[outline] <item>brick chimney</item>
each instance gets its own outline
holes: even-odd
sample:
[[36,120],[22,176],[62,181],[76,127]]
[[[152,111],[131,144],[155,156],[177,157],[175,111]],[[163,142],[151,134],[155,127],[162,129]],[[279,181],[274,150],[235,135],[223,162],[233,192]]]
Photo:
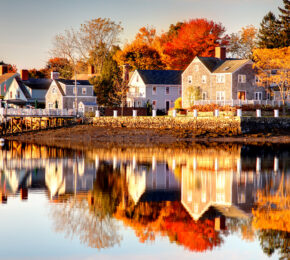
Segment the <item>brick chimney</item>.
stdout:
[[221,60],[225,60],[226,58],[226,48],[224,47],[222,47],[218,46],[220,47],[215,47],[215,57],[221,59]]
[[8,73],[8,65],[4,64],[3,64],[1,65],[0,66],[0,76],[5,74]]
[[51,79],[54,80],[59,78],[59,72],[56,72],[52,71],[51,74]]
[[29,78],[29,74],[28,70],[21,70],[20,72],[22,81],[27,81]]
[[130,65],[128,64],[124,64],[123,66],[122,64],[123,69],[123,73],[122,77],[125,82],[128,81],[129,81],[129,71]]
[[91,75],[95,73],[94,66],[92,65],[88,65],[88,74]]

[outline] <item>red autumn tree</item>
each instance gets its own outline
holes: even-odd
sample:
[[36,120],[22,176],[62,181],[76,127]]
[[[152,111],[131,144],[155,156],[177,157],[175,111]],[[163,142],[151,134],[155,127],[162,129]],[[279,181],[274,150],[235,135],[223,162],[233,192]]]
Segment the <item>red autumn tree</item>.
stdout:
[[9,64],[8,67],[8,73],[16,73],[17,72],[17,68],[16,65],[13,65]]
[[225,27],[220,24],[210,20],[204,19],[193,19],[183,23],[180,28],[177,32],[175,36],[170,39],[164,46],[164,53],[166,56],[166,61],[167,67],[174,69],[182,69],[186,68],[195,56],[199,56],[210,57],[214,56],[214,50],[216,46],[228,44],[228,36],[224,35],[225,31]]

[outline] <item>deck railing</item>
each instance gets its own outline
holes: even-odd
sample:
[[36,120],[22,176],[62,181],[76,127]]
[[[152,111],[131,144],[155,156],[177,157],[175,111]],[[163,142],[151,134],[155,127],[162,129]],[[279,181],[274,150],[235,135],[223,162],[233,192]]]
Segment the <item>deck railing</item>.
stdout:
[[0,116],[76,116],[76,111],[73,109],[31,109],[13,108],[0,108]]
[[[217,104],[223,106],[225,105],[236,106],[251,104],[252,105],[264,105],[279,106],[279,107],[283,104],[282,101],[270,100],[240,100],[236,99],[238,100],[202,100],[194,101],[194,105],[198,105]],[[286,101],[285,103],[289,106],[290,106],[290,102]]]

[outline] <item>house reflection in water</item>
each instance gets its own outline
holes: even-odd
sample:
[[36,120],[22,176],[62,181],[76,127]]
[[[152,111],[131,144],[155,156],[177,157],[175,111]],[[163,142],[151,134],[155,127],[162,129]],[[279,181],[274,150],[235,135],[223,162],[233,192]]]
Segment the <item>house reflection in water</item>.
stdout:
[[127,166],[126,171],[128,190],[128,192],[135,204],[139,202],[150,201],[160,202],[161,201],[175,201],[180,200],[180,183],[174,174],[173,170],[169,168],[167,162],[156,162],[155,157],[152,157],[152,164],[139,163],[136,165],[133,160],[131,164]]

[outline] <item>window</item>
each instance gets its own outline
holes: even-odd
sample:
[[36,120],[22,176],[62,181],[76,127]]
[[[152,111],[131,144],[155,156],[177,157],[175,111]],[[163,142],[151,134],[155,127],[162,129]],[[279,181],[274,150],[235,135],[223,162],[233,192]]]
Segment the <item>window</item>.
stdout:
[[53,104],[51,103],[48,104],[49,109],[52,109],[53,108]]
[[90,107],[89,110],[92,111],[93,111],[93,107]]
[[199,66],[196,64],[194,67],[194,69],[196,72],[199,71]]
[[192,76],[188,76],[188,83],[191,84],[192,84]]
[[156,108],[157,102],[156,100],[153,100],[152,103],[153,108]]
[[20,91],[17,91],[17,98],[20,98]]
[[136,78],[136,82],[139,82],[139,76],[137,74]]
[[153,87],[152,90],[152,95],[156,95],[157,90],[156,87]]
[[246,83],[246,75],[239,74],[238,77],[238,83]]
[[10,99],[12,99],[12,91],[10,91]]
[[256,84],[260,82],[260,79],[256,74],[255,78],[255,82]]
[[57,92],[56,88],[53,88],[52,90],[52,94],[56,94]]
[[255,92],[254,95],[255,100],[262,100],[262,92]]
[[223,74],[218,74],[216,77],[216,82],[219,83],[224,83],[225,81],[225,75]]
[[82,88],[82,94],[86,94],[87,93],[86,88]]
[[165,91],[168,96],[169,93],[169,87],[166,87],[166,91]]
[[202,83],[206,83],[207,78],[206,75],[202,75]]
[[217,91],[216,94],[216,100],[220,101],[225,100],[225,92],[223,91]]
[[207,98],[207,93],[206,92],[202,92],[202,100],[206,100]]

